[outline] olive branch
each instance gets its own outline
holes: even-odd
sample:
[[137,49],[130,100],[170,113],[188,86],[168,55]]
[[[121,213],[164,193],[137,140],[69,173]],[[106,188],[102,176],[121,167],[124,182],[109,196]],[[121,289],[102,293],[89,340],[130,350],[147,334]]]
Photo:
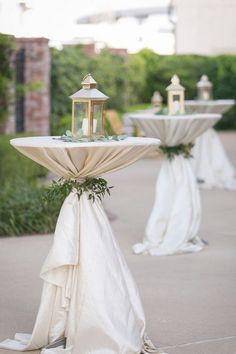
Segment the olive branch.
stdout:
[[166,156],[170,161],[174,159],[175,156],[183,155],[184,158],[191,158],[193,157],[191,153],[191,151],[194,145],[193,143],[189,143],[187,144],[181,144],[174,146],[165,146],[161,145],[160,148],[160,149]]
[[110,190],[114,186],[109,186],[106,180],[102,178],[97,178],[87,178],[83,181],[76,180],[72,179],[67,179],[61,178],[57,181],[53,181],[51,186],[47,188],[45,199],[48,202],[56,199],[63,200],[73,191],[76,191],[79,200],[83,193],[88,193],[88,200],[91,200],[93,203],[97,199],[101,200],[106,194],[110,195]]
[[128,136],[124,134],[118,135],[110,135],[106,134],[101,136],[96,137],[96,135],[95,135],[91,137],[83,137],[83,130],[81,129],[80,128],[75,136],[73,136],[71,131],[69,130],[67,130],[65,134],[64,134],[58,138],[54,138],[54,139],[59,140],[61,140],[65,142],[75,142],[79,143],[88,142],[103,142],[120,141],[125,140]]

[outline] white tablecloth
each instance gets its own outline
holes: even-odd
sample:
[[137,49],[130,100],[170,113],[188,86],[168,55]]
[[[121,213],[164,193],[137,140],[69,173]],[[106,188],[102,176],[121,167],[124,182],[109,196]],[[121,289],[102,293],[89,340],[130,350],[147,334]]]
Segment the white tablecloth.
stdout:
[[[153,208],[147,224],[145,235],[143,242],[134,245],[133,249],[136,254],[143,253],[153,255],[169,255],[180,252],[196,252],[202,250],[203,244],[198,235],[201,215],[200,198],[190,160],[181,155],[176,157],[172,160],[164,159],[156,184],[156,194]],[[221,117],[219,114],[200,114],[171,116],[140,113],[141,114],[131,114],[130,117],[134,122],[147,136],[160,138],[162,145],[169,146],[175,146],[181,144],[187,144],[193,141],[206,130],[213,126]]]
[[[201,180],[201,186],[205,188],[224,188],[234,190],[236,189],[235,169],[229,160],[226,154],[223,146],[218,135],[214,129],[210,129],[196,139],[193,151],[194,158],[192,162],[195,175],[200,182]],[[185,102],[186,110],[193,113],[197,112],[202,113],[218,113],[223,114],[235,104],[235,100],[214,100],[206,101],[190,100]]]
[[213,113],[222,114],[226,112],[228,110],[235,104],[235,100],[231,99],[221,99],[217,100],[210,100],[206,101],[200,100],[186,100],[185,103],[185,107],[187,112],[192,113]]
[[[21,351],[41,348],[61,338],[67,337],[66,348],[60,347],[53,349],[42,349],[43,354],[57,354],[61,353],[76,354],[135,354],[145,350],[145,319],[138,291],[117,243],[114,237],[101,203],[97,199],[93,205],[84,193],[79,201],[76,192],[72,192],[65,200],[60,212],[55,232],[53,245],[43,266],[40,274],[44,284],[40,306],[32,335],[24,334],[17,334],[14,340],[6,340],[0,344],[0,348],[4,348]],[[12,140],[11,144],[22,153],[57,174],[66,178],[82,178],[96,176],[122,168],[136,161],[147,152],[158,147],[158,141],[154,139],[138,138],[129,138],[122,142],[96,143],[67,143],[55,140],[50,137],[19,138]]]

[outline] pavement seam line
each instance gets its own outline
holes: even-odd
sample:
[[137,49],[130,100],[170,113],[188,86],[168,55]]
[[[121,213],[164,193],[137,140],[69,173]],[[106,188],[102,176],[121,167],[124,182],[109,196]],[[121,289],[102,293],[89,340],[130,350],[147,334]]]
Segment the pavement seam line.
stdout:
[[208,339],[200,341],[185,343],[179,344],[172,346],[161,347],[160,349],[168,349],[182,347],[193,345],[207,343],[223,341],[225,340],[236,339],[236,336],[231,336],[227,337],[224,337],[212,339]]

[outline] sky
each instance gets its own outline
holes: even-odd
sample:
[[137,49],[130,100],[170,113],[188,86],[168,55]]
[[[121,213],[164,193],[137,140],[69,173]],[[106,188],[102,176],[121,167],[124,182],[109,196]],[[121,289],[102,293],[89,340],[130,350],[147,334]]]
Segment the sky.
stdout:
[[145,7],[166,6],[169,4],[169,0],[70,0],[25,0],[28,10],[23,13],[20,9],[19,0],[0,0],[0,32],[12,34],[19,37],[38,37],[43,36],[49,38],[51,46],[56,46],[60,48],[62,44],[77,40],[85,42],[96,41],[101,47],[105,45],[118,48],[126,48],[131,52],[135,52],[145,47],[147,47],[161,54],[173,54],[174,38],[171,32],[171,26],[166,15],[153,15],[141,22],[134,18],[123,18],[114,23],[108,21],[97,24],[76,24],[78,18],[86,15],[104,12],[110,14],[114,11],[120,9],[141,8]]

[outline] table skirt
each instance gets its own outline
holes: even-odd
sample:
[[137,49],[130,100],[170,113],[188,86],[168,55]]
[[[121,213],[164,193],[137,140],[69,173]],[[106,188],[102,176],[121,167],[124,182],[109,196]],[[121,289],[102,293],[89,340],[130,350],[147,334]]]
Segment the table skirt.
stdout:
[[39,310],[32,335],[24,334],[17,334],[14,340],[6,340],[0,344],[0,348],[4,348],[21,351],[42,348],[65,336],[67,340],[66,349],[61,348],[43,349],[42,353],[47,354],[61,353],[78,354],[133,354],[141,352],[144,344],[145,326],[145,318],[138,291],[119,247],[114,237],[101,203],[96,200],[94,204],[89,200],[85,192],[79,201],[76,193],[72,192],[66,199],[61,209],[56,228],[54,240],[52,247],[41,271],[41,278],[45,281]]

